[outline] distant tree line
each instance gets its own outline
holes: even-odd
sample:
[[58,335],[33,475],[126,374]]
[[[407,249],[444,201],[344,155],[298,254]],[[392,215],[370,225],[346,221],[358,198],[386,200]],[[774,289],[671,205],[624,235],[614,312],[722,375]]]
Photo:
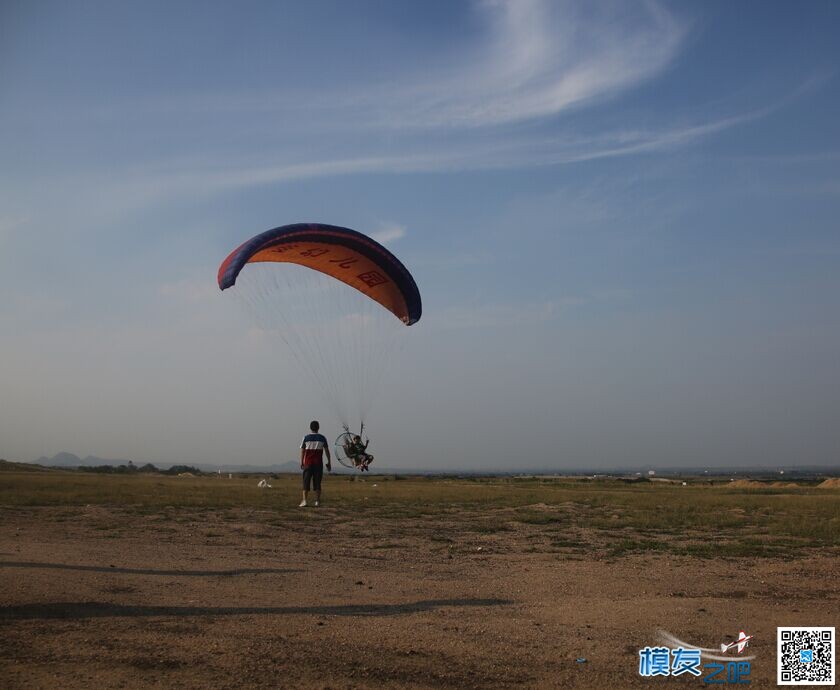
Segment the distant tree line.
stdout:
[[185,465],[174,465],[165,470],[161,470],[154,465],[149,463],[139,466],[130,461],[126,464],[118,465],[81,466],[77,469],[84,472],[116,474],[152,474],[175,475],[185,473],[198,474],[202,474],[202,471],[194,467]]

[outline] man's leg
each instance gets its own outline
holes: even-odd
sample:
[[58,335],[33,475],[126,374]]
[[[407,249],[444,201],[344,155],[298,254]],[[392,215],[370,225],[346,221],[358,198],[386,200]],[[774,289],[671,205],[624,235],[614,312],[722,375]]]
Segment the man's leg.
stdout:
[[320,504],[321,488],[321,482],[323,474],[323,466],[313,468],[313,477],[315,500],[315,505],[317,508]]
[[303,482],[302,501],[298,507],[307,507],[307,496],[310,486],[311,472],[311,468],[308,467],[303,470]]

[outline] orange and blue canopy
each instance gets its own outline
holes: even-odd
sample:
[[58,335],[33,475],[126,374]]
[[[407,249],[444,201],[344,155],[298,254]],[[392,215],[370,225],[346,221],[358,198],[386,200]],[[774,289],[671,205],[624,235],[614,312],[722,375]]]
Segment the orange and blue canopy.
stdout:
[[233,287],[240,272],[248,263],[265,262],[294,263],[328,275],[356,289],[380,304],[407,325],[412,325],[420,319],[422,312],[421,298],[416,283],[407,269],[391,252],[374,240],[359,232],[339,226],[300,223],[282,226],[262,233],[243,243],[226,258],[219,268],[218,283],[221,290]]

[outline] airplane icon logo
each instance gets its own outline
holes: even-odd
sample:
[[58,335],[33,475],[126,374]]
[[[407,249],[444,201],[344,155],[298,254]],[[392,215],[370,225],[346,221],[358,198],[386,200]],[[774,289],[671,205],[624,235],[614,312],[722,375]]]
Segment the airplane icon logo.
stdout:
[[738,639],[734,642],[727,644],[722,643],[720,646],[721,652],[726,652],[734,647],[737,647],[737,654],[741,654],[748,645],[749,641],[753,639],[754,636],[750,635],[748,636],[742,629],[739,633]]

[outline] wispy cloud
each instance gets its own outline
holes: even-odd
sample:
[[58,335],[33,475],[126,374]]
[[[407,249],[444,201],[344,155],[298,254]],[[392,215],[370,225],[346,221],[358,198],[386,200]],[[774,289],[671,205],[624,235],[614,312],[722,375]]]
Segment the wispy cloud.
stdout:
[[371,237],[382,244],[388,244],[396,241],[402,238],[406,235],[406,228],[401,225],[393,223],[383,223],[376,231],[371,233]]
[[[347,175],[386,173],[395,174],[497,170],[569,164],[595,160],[676,149],[713,134],[760,117],[765,111],[761,111],[700,124],[661,130],[614,131],[598,135],[506,140],[489,147],[473,142],[465,142],[426,152],[316,160],[281,164],[255,164],[252,160],[235,166],[228,158],[224,167],[213,166],[207,162],[184,165],[180,167],[154,166],[126,175],[116,183],[112,179],[92,178],[81,184],[97,195],[100,211],[109,205],[123,210],[189,196],[213,195],[218,193],[293,181]],[[386,235],[388,242],[402,237]],[[109,190],[108,195],[101,195],[104,188]]]
[[[399,55],[392,56],[398,77],[378,78],[374,75],[340,89],[296,90],[261,88],[221,93],[208,92],[155,95],[130,106],[156,118],[205,117],[212,113],[250,118],[252,126],[267,123],[296,131],[318,129],[426,129],[478,128],[512,124],[554,116],[572,107],[613,96],[661,74],[681,54],[691,23],[653,0],[633,4],[573,2],[558,0],[473,0],[472,5],[475,30],[449,49],[448,59],[430,67],[431,59],[419,66],[399,63]],[[98,119],[120,118],[123,107],[102,102],[86,105]]]
[[[444,68],[420,71],[411,65],[397,66],[399,81],[355,83],[343,93],[306,92],[243,97],[238,94],[197,94],[204,129],[229,128],[232,107],[244,135],[234,154],[222,144],[214,150],[212,137],[203,137],[201,150],[159,153],[132,170],[83,171],[74,166],[73,179],[51,185],[70,205],[107,218],[140,207],[300,180],[349,175],[496,170],[558,165],[663,151],[680,147],[762,115],[765,111],[732,116],[697,116],[693,122],[642,129],[626,124],[618,129],[561,117],[570,109],[612,97],[660,74],[671,65],[684,45],[689,23],[653,1],[631,5],[599,5],[541,0],[486,0],[474,3],[474,18],[480,30],[467,37]],[[173,94],[164,109],[156,100],[149,116],[167,133],[175,121],[193,121],[198,110],[183,97]]]
[[537,0],[486,0],[476,4],[480,22],[487,27],[483,42],[472,48],[461,64],[452,65],[446,72],[393,91],[390,102],[400,104],[409,100],[412,108],[392,115],[401,126],[483,126],[504,124],[555,115],[572,106],[610,96],[655,76],[670,65],[682,46],[687,32],[686,24],[655,3],[642,3],[622,8]]
[[659,75],[673,63],[684,44],[691,24],[652,1],[628,5],[581,3],[541,0],[478,0],[473,3],[476,36],[467,37],[444,64],[436,68],[424,63],[421,70],[405,65],[398,79],[355,83],[343,91],[297,93],[294,97],[270,90],[235,94],[200,94],[151,103],[156,111],[171,116],[174,107],[205,112],[209,110],[281,116],[285,126],[322,126],[325,120],[332,126],[414,128],[475,128],[504,125],[557,115],[568,108],[612,96]]

